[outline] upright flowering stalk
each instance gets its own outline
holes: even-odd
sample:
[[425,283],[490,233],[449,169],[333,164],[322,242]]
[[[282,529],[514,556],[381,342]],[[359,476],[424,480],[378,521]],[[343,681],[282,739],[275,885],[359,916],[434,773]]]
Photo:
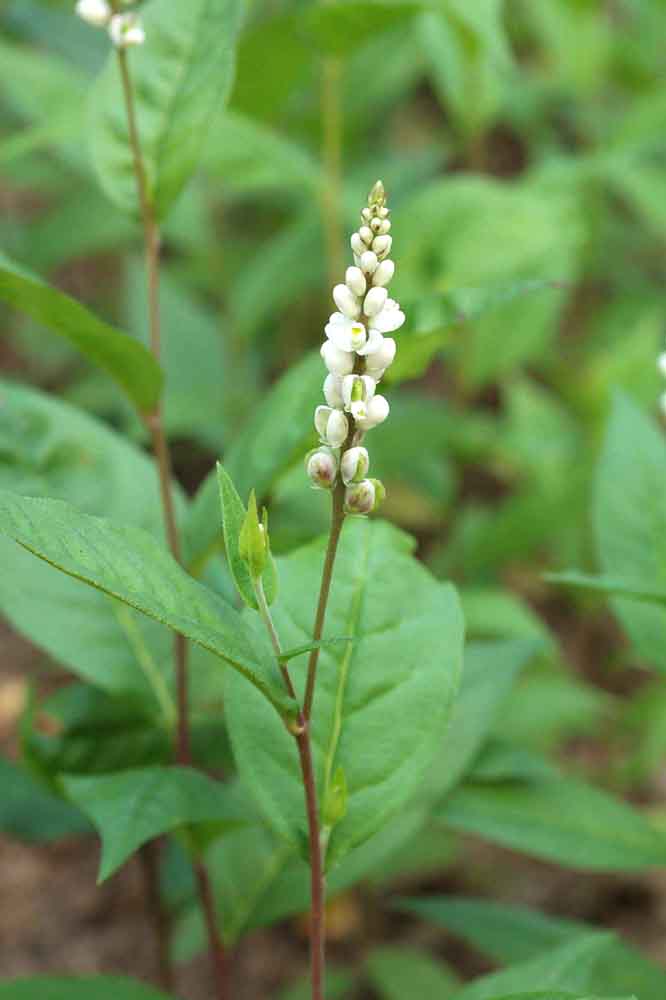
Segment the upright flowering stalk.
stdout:
[[326,405],[317,406],[314,422],[322,444],[307,457],[307,472],[315,488],[344,490],[343,509],[345,514],[367,515],[378,507],[386,494],[380,481],[367,476],[370,464],[368,451],[362,444],[365,434],[389,416],[389,404],[385,397],[377,392],[377,386],[396,355],[396,341],[390,336],[404,324],[405,317],[397,302],[388,296],[387,287],[395,274],[395,265],[389,257],[392,245],[391,226],[383,184],[379,180],[374,186],[361,213],[361,227],[351,237],[354,265],[347,268],[344,282],[333,287],[333,299],[337,307],[325,327],[326,339],[320,351],[328,372],[323,388]]

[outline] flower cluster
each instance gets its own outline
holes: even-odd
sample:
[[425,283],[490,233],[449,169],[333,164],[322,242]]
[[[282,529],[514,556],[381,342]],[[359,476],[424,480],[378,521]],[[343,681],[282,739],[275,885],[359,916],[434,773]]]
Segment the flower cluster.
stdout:
[[361,443],[365,433],[384,421],[389,413],[389,405],[384,396],[377,393],[377,385],[396,355],[396,341],[389,335],[401,328],[405,318],[397,302],[388,296],[387,287],[395,273],[395,265],[389,258],[392,243],[391,226],[383,185],[379,180],[373,188],[361,213],[361,226],[350,239],[355,265],[346,269],[345,282],[333,288],[333,299],[338,310],[332,314],[325,328],[326,340],[320,350],[328,372],[323,389],[327,405],[318,406],[315,413],[315,424],[322,444],[307,457],[307,472],[315,488],[332,489],[340,477],[345,488],[345,512],[352,514],[367,514],[374,510],[384,498],[384,488],[379,480],[366,478],[369,468],[369,453]]
[[76,13],[86,22],[96,27],[106,27],[113,43],[118,49],[141,45],[145,42],[145,33],[139,15],[131,11],[120,13],[115,12],[108,0],[77,0],[76,7]]

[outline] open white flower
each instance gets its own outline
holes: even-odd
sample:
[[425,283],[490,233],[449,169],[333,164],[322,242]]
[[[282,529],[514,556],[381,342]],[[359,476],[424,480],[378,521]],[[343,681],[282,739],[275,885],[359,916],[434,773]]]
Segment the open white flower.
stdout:
[[[372,317],[372,329],[377,330],[383,334],[393,333],[399,329],[405,322],[405,315],[401,310],[398,302],[391,298],[386,298],[385,303],[379,312]],[[379,289],[374,289],[371,291],[379,291]]]
[[359,320],[354,320],[337,311],[331,315],[328,323],[325,328],[326,335],[336,348],[345,352],[361,352],[367,341],[366,327]]
[[145,34],[140,17],[136,13],[130,12],[123,14],[116,14],[111,19],[109,27],[109,34],[114,45],[118,48],[124,48],[142,45],[145,41]]
[[376,383],[372,377],[365,375],[351,374],[342,379],[341,388],[341,394],[345,411],[351,413],[355,420],[365,419],[367,415],[366,404],[375,395]]
[[368,402],[365,407],[365,416],[357,419],[357,424],[360,429],[364,431],[368,431],[385,421],[389,415],[390,409],[388,402],[384,396],[380,395],[374,395]]
[[78,0],[75,10],[77,15],[86,22],[96,27],[105,27],[109,22],[111,18],[112,12],[111,8],[107,0]]

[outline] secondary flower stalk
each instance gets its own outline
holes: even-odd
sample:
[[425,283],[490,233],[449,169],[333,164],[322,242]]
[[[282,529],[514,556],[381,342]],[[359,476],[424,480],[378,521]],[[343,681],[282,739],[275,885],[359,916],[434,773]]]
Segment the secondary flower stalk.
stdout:
[[403,325],[405,317],[398,303],[388,296],[387,288],[395,273],[395,264],[389,257],[392,248],[391,225],[383,184],[379,180],[374,186],[361,213],[361,225],[351,238],[354,265],[347,268],[344,282],[335,286],[332,295],[336,308],[325,327],[326,339],[320,351],[328,372],[323,388],[326,405],[318,406],[315,413],[315,426],[320,436],[321,447],[307,456],[307,472],[316,489],[335,489],[339,475],[345,488],[344,509],[345,514],[367,515],[377,508],[386,493],[379,481],[366,478],[369,467],[369,454],[361,444],[366,433],[386,420],[390,410],[388,400],[377,391],[377,386],[396,356],[396,342],[390,335]]

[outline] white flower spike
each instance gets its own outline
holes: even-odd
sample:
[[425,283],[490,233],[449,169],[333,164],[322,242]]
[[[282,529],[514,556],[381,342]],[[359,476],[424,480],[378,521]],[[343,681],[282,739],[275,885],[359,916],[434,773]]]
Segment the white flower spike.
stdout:
[[112,16],[109,26],[109,32],[112,42],[117,48],[121,49],[143,45],[145,41],[145,34],[139,14],[131,12],[123,14],[117,14]]
[[378,181],[373,188],[361,213],[361,224],[350,240],[354,264],[346,269],[344,282],[333,287],[333,298],[338,310],[331,315],[325,327],[326,340],[320,351],[329,374],[324,381],[324,394],[327,405],[318,406],[315,415],[315,425],[322,443],[306,460],[308,475],[314,487],[344,491],[344,497],[336,492],[345,513],[364,516],[377,509],[386,494],[380,480],[367,478],[370,462],[368,451],[361,444],[364,434],[387,419],[390,408],[385,396],[376,394],[376,385],[395,359],[397,342],[390,336],[404,324],[405,317],[397,301],[388,296],[387,288],[394,276],[396,264],[388,258],[392,247],[391,226],[383,185]]
[[107,0],[77,0],[75,11],[78,16],[89,24],[96,27],[105,27],[109,24],[112,14],[111,8]]

